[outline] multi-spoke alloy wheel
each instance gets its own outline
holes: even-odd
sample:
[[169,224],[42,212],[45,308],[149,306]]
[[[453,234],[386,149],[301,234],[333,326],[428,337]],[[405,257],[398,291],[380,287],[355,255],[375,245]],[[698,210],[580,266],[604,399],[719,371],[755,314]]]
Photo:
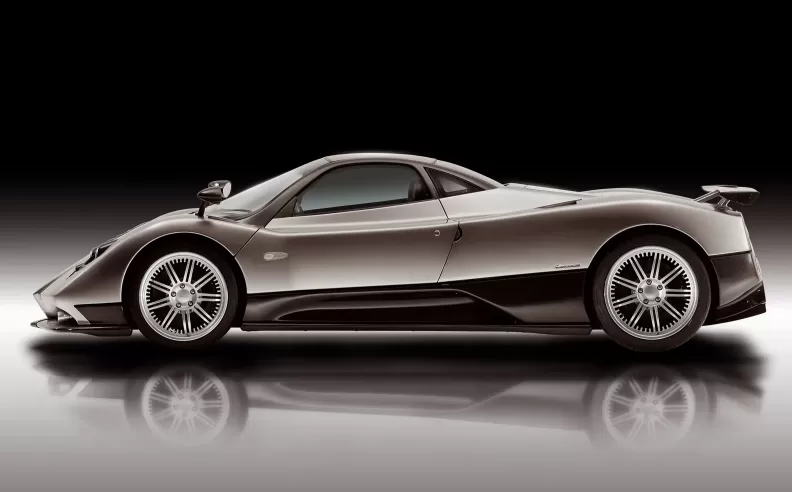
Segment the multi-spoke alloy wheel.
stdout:
[[606,431],[612,441],[621,447],[651,449],[673,446],[690,433],[696,414],[696,399],[694,390],[690,382],[669,370],[641,372],[632,371],[611,381],[606,390],[601,405],[601,413]]
[[143,388],[141,398],[142,416],[148,428],[154,435],[167,442],[182,445],[200,445],[213,440],[223,431],[229,420],[231,402],[226,385],[216,376],[208,371],[196,369],[171,369],[163,371],[148,379]]
[[604,293],[609,314],[613,320],[622,330],[635,337],[647,340],[653,340],[667,338],[678,332],[688,324],[696,309],[698,301],[698,283],[691,267],[683,257],[666,247],[646,246],[634,249],[624,254],[614,263],[607,276]]
[[158,334],[170,340],[181,342],[196,340],[210,333],[222,320],[228,305],[228,290],[226,282],[218,267],[205,257],[191,252],[180,252],[167,255],[154,262],[143,275],[139,291],[139,305],[145,322]]

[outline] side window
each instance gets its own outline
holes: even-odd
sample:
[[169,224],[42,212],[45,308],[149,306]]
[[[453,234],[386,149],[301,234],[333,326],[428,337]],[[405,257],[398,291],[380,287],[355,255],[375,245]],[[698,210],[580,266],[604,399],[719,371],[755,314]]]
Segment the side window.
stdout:
[[393,164],[364,164],[340,167],[327,172],[310,185],[302,194],[295,204],[294,215],[319,214],[413,202],[432,198],[423,179],[412,166]]
[[482,191],[482,188],[463,179],[435,169],[425,168],[432,179],[441,197],[449,197],[478,191]]

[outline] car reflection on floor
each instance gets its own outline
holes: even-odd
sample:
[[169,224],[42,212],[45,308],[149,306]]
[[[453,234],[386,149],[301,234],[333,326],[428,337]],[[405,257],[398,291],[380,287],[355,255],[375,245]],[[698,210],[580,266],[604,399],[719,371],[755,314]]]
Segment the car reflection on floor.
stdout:
[[259,408],[354,414],[404,415],[585,431],[594,445],[634,449],[666,449],[714,432],[721,402],[728,400],[748,412],[759,412],[762,394],[759,384],[763,363],[743,340],[701,336],[675,352],[655,355],[630,353],[605,340],[594,338],[551,341],[524,338],[506,343],[480,336],[461,338],[427,337],[354,341],[319,336],[303,338],[292,337],[224,343],[205,353],[177,354],[152,347],[142,341],[75,341],[52,337],[31,347],[39,368],[49,373],[50,393],[85,411],[84,422],[97,418],[89,402],[110,399],[123,399],[124,418],[136,433],[167,444],[198,446],[234,439],[245,431],[249,412]]

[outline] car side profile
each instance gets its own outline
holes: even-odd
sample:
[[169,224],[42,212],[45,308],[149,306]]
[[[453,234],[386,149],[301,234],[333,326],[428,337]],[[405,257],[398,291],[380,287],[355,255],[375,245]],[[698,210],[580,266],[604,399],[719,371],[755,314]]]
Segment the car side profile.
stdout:
[[704,187],[705,195],[694,199],[653,191],[633,189],[606,189],[578,192],[512,183],[503,184],[463,167],[426,157],[383,153],[361,153],[323,157],[231,196],[229,181],[214,181],[198,194],[202,206],[165,214],[103,243],[33,294],[48,318],[32,323],[39,328],[99,335],[129,335],[135,328],[153,341],[176,347],[204,346],[220,339],[232,326],[248,331],[304,329],[505,331],[557,334],[586,334],[601,328],[623,347],[644,351],[666,351],[687,342],[701,326],[740,319],[766,312],[762,274],[742,215],[732,205],[751,205],[759,195],[751,188],[722,185]]

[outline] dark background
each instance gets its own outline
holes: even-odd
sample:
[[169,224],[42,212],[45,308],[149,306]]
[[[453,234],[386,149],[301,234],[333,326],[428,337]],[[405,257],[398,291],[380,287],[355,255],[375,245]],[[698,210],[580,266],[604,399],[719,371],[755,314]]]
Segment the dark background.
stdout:
[[[470,38],[434,36],[436,43],[408,46],[369,46],[367,36],[349,38],[346,50],[311,38],[308,50],[289,44],[290,51],[225,39],[216,44],[173,38],[158,44],[141,35],[108,46],[75,33],[42,46],[13,74],[18,89],[10,95],[9,153],[5,159],[0,226],[4,250],[34,248],[55,236],[87,244],[106,239],[91,231],[112,230],[117,233],[164,212],[197,205],[195,194],[213,179],[230,179],[236,191],[322,156],[355,151],[395,151],[435,157],[473,169],[496,179],[582,190],[606,187],[642,187],[697,197],[703,184],[735,184],[755,187],[763,194],[747,219],[773,221],[788,209],[784,121],[788,118],[781,96],[783,66],[771,50],[772,34],[665,34],[659,37],[619,38],[615,32],[524,34],[510,31],[515,45],[485,46]],[[353,51],[360,57],[354,60],[343,57]]]

